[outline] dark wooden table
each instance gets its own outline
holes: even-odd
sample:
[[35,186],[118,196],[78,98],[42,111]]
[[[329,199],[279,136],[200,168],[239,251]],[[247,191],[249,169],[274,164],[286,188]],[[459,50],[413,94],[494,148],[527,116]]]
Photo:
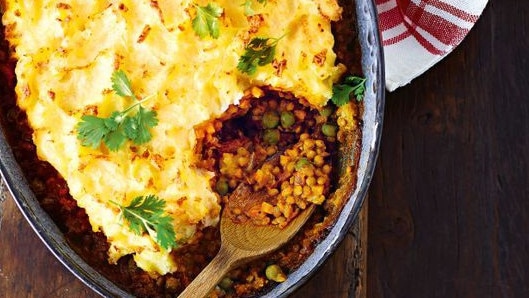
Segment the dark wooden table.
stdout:
[[[388,94],[381,153],[370,192],[369,209],[364,209],[363,216],[336,252],[320,271],[293,297],[465,297],[529,297],[529,98],[524,91],[529,85],[529,2],[513,0],[491,1],[483,15],[469,35],[453,53],[411,84]],[[33,233],[11,201],[3,203],[3,218],[0,224],[0,297],[97,297],[60,265]]]
[[525,91],[529,86],[529,2],[513,0],[491,1],[479,21],[464,41],[452,54],[410,85],[388,95],[381,152],[375,177],[371,187],[369,206],[368,265],[368,297],[529,297],[529,97]]

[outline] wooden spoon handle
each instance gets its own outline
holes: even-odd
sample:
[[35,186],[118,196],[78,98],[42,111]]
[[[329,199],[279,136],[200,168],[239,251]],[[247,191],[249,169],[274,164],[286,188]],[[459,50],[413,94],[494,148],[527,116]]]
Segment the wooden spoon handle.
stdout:
[[184,290],[177,298],[203,298],[220,282],[225,275],[233,266],[237,259],[223,244],[218,253],[206,267],[201,272]]

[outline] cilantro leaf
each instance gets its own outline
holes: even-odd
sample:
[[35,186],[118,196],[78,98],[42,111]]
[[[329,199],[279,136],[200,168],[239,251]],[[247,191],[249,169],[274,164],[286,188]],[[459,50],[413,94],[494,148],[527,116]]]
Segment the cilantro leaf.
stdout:
[[219,37],[220,33],[220,28],[219,17],[222,15],[223,11],[222,7],[215,3],[210,3],[206,6],[201,6],[195,5],[196,9],[196,15],[192,22],[192,27],[197,34],[201,38],[205,38],[208,34],[215,39]]
[[344,79],[344,83],[354,87],[353,94],[355,97],[357,101],[361,101],[364,95],[365,91],[365,86],[366,78],[363,78],[355,76],[348,76]]
[[129,79],[123,70],[118,70],[113,73],[112,78],[112,87],[115,92],[120,96],[126,97],[130,97],[134,96],[134,94],[132,90],[131,83]]
[[253,75],[256,71],[258,66],[263,66],[268,64],[272,62],[274,58],[275,54],[276,46],[280,39],[270,38],[266,38],[256,37],[251,40],[245,48],[245,52],[240,58],[237,67],[240,71],[248,74]]
[[255,12],[252,8],[252,0],[245,0],[245,1],[241,6],[245,7],[244,8],[244,13],[246,16],[250,16],[255,14]]
[[169,250],[177,246],[176,235],[172,222],[172,218],[164,211],[166,204],[166,202],[154,195],[150,195],[146,196],[139,196],[133,199],[127,207],[113,201],[109,201],[118,206],[120,209],[122,217],[128,224],[131,231],[138,235],[142,235],[144,233],[148,233],[150,237],[156,241],[163,249]]
[[96,116],[90,115],[83,115],[81,119],[82,119],[77,128],[78,133],[77,137],[82,141],[82,145],[85,146],[95,148],[99,146],[104,137],[108,134],[109,130],[105,123],[105,119]]
[[124,133],[122,128],[120,127],[119,126],[116,130],[110,131],[106,135],[103,140],[108,149],[112,151],[118,151],[125,143],[127,139],[126,135]]
[[127,117],[124,122],[124,131],[126,136],[130,139],[136,144],[140,145],[148,142],[151,140],[152,136],[149,129],[157,125],[159,120],[156,117],[156,112],[154,111],[147,110],[140,105],[138,112],[132,117]]
[[361,101],[364,95],[365,91],[365,86],[366,78],[363,78],[355,76],[348,76],[344,79],[342,84],[337,84],[333,86],[333,94],[330,100],[337,106],[342,106],[348,103],[351,98],[351,93],[355,97],[357,101]]
[[[247,16],[251,16],[255,14],[255,12],[252,7],[253,0],[245,0],[245,1],[241,6],[245,7],[244,8],[244,14]],[[265,5],[267,4],[267,0],[257,0],[257,2],[263,5]]]
[[[77,138],[81,141],[82,145],[97,148],[103,142],[109,150],[114,151],[118,150],[129,140],[138,145],[143,144],[151,140],[152,136],[149,129],[156,126],[158,122],[156,111],[147,110],[140,105],[149,98],[148,97],[139,101],[122,111],[113,111],[109,117],[105,118],[89,115],[83,115],[77,126]],[[117,70],[112,76],[114,90],[118,95],[127,97],[138,98],[133,92],[130,86],[130,81],[123,71]],[[132,117],[128,114],[139,105],[138,111]]]
[[172,218],[168,216],[161,216],[158,220],[155,230],[156,230],[156,240],[159,245],[163,248],[167,250],[177,247],[176,239],[176,235],[173,226],[172,222]]
[[123,122],[123,112],[121,112],[115,111],[111,113],[110,117],[106,118],[105,120],[105,124],[107,128],[111,131],[117,130],[121,122]]

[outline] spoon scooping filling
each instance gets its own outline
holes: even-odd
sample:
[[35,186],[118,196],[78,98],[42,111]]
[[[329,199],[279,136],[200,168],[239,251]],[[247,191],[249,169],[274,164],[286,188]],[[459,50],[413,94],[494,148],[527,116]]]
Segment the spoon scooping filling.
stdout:
[[[329,190],[332,167],[331,152],[335,151],[338,126],[334,111],[335,107],[331,104],[320,110],[315,109],[290,95],[275,91],[255,88],[253,93],[243,99],[239,105],[228,108],[227,112],[211,122],[207,122],[198,128],[198,142],[202,157],[200,164],[211,171],[219,173],[212,181],[213,187],[222,198],[224,207],[234,221],[240,223],[249,221],[256,225],[273,225],[283,228],[302,210],[310,204],[322,205]],[[237,202],[232,199],[231,193],[241,183],[247,183],[254,192],[260,192],[259,200],[246,200],[244,196],[237,196]],[[262,167],[263,161],[273,157],[277,162],[266,162]]]

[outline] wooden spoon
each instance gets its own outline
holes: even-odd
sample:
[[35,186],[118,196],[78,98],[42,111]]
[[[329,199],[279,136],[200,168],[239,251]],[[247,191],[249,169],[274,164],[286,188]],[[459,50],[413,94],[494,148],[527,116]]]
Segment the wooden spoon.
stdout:
[[[278,248],[290,240],[309,218],[314,209],[314,205],[312,203],[308,208],[304,210],[285,227],[283,229],[269,225],[265,226],[257,226],[251,223],[236,224],[227,216],[227,212],[223,211],[220,220],[221,246],[219,252],[209,264],[188,286],[178,297],[183,298],[191,297],[196,298],[205,297],[222,279],[230,270]],[[257,199],[263,193],[257,192],[253,192],[250,187],[245,184],[241,184],[234,192],[230,200],[235,196],[247,200]]]

